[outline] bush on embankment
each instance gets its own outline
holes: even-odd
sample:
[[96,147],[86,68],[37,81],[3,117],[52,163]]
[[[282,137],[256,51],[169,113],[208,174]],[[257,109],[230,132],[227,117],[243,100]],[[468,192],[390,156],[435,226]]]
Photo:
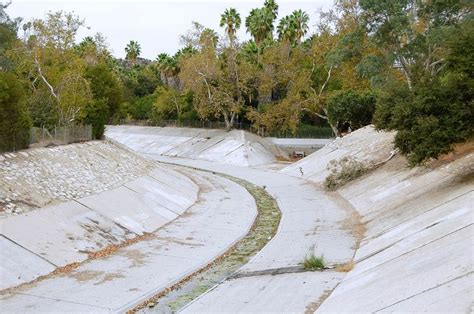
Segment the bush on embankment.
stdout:
[[399,82],[393,82],[387,85],[378,100],[374,120],[376,127],[381,129],[398,131],[395,140],[395,145],[409,160],[412,165],[420,164],[432,158],[436,158],[453,150],[454,144],[466,141],[474,135],[474,78],[472,66],[474,62],[474,20],[471,15],[462,22],[449,28],[438,30],[437,36],[442,36],[442,43],[441,48],[445,53],[444,64],[431,72],[424,71],[425,67],[414,66],[412,70],[414,79],[410,86]]
[[24,100],[24,93],[22,85],[15,75],[11,73],[0,72],[0,152],[16,150],[28,147],[29,143],[29,132],[31,125],[31,121]]

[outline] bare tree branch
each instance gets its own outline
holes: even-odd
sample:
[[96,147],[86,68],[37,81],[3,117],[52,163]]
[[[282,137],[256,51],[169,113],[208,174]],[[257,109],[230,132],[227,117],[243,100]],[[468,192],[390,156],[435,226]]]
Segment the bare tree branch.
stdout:
[[37,67],[38,73],[41,78],[48,87],[49,88],[52,95],[59,101],[59,97],[56,93],[53,87],[47,80],[44,76],[42,72],[42,70],[36,55],[35,56],[35,63]]
[[325,81],[321,87],[320,91],[318,96],[321,96],[324,90],[324,89],[329,81],[331,77],[331,73],[333,68],[333,66],[331,66],[328,71],[328,73],[327,77]]

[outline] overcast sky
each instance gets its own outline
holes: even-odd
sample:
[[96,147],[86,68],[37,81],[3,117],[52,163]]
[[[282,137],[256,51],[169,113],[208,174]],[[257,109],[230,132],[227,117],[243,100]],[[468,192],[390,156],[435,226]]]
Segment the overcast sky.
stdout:
[[[62,10],[68,12],[73,11],[86,21],[87,29],[83,29],[79,34],[79,40],[88,35],[92,35],[98,32],[102,33],[106,38],[114,55],[118,57],[125,57],[124,47],[131,40],[135,40],[140,43],[142,50],[141,56],[153,60],[160,52],[174,53],[181,48],[179,37],[189,29],[192,21],[196,21],[223,34],[223,30],[219,28],[220,15],[226,8],[233,7],[240,13],[242,20],[242,25],[238,35],[241,40],[249,39],[249,35],[245,33],[244,21],[249,11],[253,8],[262,6],[264,1],[248,0],[235,1],[201,0],[141,0],[137,1],[87,0],[80,1],[76,0],[12,0],[12,4],[8,7],[7,12],[12,18],[21,17],[26,21],[32,18],[43,18],[46,12]],[[310,33],[314,31],[314,26],[317,21],[317,10],[326,9],[332,5],[333,0],[298,0],[290,1],[276,0],[280,7],[278,19],[289,14],[294,10],[301,9],[307,12],[310,17]]]

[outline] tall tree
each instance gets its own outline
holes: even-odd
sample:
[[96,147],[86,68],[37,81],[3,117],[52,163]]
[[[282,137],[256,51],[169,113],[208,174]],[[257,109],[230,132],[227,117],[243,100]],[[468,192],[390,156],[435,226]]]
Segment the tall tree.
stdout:
[[83,74],[85,63],[74,49],[77,31],[85,24],[83,20],[71,13],[60,12],[48,13],[45,20],[37,19],[27,24],[30,36],[26,38],[25,45],[18,50],[18,65],[32,83],[31,86],[33,90],[44,89],[48,91],[53,98],[58,109],[59,119],[58,124],[65,124],[74,123],[80,119],[82,110],[92,97],[88,83]]
[[13,20],[9,17],[5,11],[9,4],[10,3],[4,4],[0,3],[0,71],[4,71],[11,68],[11,62],[5,53],[14,43],[18,41],[17,36],[17,29],[21,19],[17,19]]
[[220,54],[217,49],[212,36],[208,36],[204,33],[205,29],[203,29],[201,34],[193,35],[201,39],[199,51],[181,60],[180,64],[181,70],[179,76],[186,90],[193,92],[194,98],[194,103],[197,113],[202,119],[217,118],[222,118],[228,130],[232,128],[238,113],[240,112],[244,104],[244,93],[246,93],[248,85],[255,76],[249,69],[246,62],[241,62],[233,57],[237,56],[232,52],[236,47],[224,48]]
[[389,62],[398,67],[403,73],[408,88],[412,89],[416,79],[426,76],[434,77],[444,68],[446,61],[444,56],[445,52],[439,40],[445,30],[461,21],[472,12],[472,6],[461,0],[443,1],[393,0],[360,0],[364,24],[376,44],[383,48]]
[[260,47],[262,43],[265,39],[271,39],[274,27],[273,22],[274,20],[272,12],[263,8],[257,8],[250,11],[249,15],[246,19],[245,24],[247,32],[251,34],[257,46]]
[[279,7],[277,3],[273,0],[265,0],[264,5],[264,9],[266,9],[270,13],[274,20],[277,18],[278,14],[278,9]]
[[294,10],[291,15],[286,16],[281,19],[277,27],[277,31],[279,40],[284,41],[290,42],[292,44],[300,44],[303,37],[307,33],[309,28],[308,24],[309,20],[309,15],[305,12],[301,10]]
[[296,44],[300,44],[303,37],[307,32],[309,28],[308,24],[309,20],[309,15],[305,12],[301,10],[294,10],[291,16],[291,22],[293,26],[294,30],[293,30],[295,38]]
[[31,125],[31,120],[24,102],[25,94],[22,84],[18,78],[12,73],[0,72],[0,152],[12,150],[16,150],[28,147],[29,141],[29,129]]
[[161,79],[162,81],[168,85],[173,85],[173,80],[179,72],[178,62],[176,58],[167,54],[168,53],[160,53],[156,59],[158,70],[160,71]]
[[393,1],[385,7],[368,1],[361,2],[365,24],[371,32],[369,37],[380,46],[389,63],[402,73],[402,80],[391,79],[382,86],[374,118],[376,126],[381,129],[396,130],[395,145],[408,159],[413,166],[454,150],[454,144],[468,140],[473,137],[474,110],[473,102],[474,88],[472,67],[474,54],[473,50],[474,18],[472,11],[472,5],[467,2],[454,0],[452,1]]
[[98,32],[94,37],[90,36],[85,37],[81,42],[74,47],[77,52],[85,61],[89,65],[95,65],[102,61],[106,61],[111,58],[110,52],[107,50],[108,45],[103,35]]
[[215,48],[216,48],[219,40],[219,36],[218,36],[217,32],[212,29],[208,28],[204,28],[199,38],[199,39],[201,46],[206,46],[210,44]]
[[126,56],[126,60],[130,62],[131,65],[134,65],[136,62],[141,52],[141,48],[140,44],[136,41],[131,40],[127,45],[125,48]]
[[295,37],[294,26],[291,16],[287,15],[289,16],[282,17],[277,27],[278,40],[282,41],[286,41],[291,43],[294,42]]
[[84,75],[90,83],[91,91],[95,99],[101,99],[106,108],[106,119],[115,115],[123,99],[123,89],[120,82],[113,71],[108,67],[106,63],[102,62],[95,65],[88,66],[85,71]]
[[240,15],[236,10],[235,8],[230,8],[225,10],[223,14],[221,14],[220,27],[225,27],[225,30],[230,41],[232,45],[233,45],[236,35],[237,30],[240,28],[241,24],[241,20]]

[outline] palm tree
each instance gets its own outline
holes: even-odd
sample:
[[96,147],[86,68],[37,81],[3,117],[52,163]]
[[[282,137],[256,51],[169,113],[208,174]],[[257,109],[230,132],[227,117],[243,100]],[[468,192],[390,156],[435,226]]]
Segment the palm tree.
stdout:
[[246,60],[251,63],[256,64],[258,60],[258,48],[253,40],[250,40],[242,45],[242,47],[240,51],[240,55]]
[[292,22],[294,25],[294,30],[295,40],[297,44],[301,43],[301,40],[303,36],[307,33],[309,26],[308,28],[309,17],[307,13],[301,10],[294,10],[291,16]]
[[264,8],[271,12],[273,19],[274,20],[275,20],[278,14],[278,9],[279,7],[277,3],[273,0],[265,0],[264,4]]
[[157,61],[158,69],[166,76],[170,76],[174,75],[177,71],[177,64],[176,60],[172,57],[165,53],[160,53],[162,54],[159,54],[156,60]]
[[96,43],[93,37],[89,36],[87,36],[79,43],[80,44],[76,47],[82,50],[86,49],[89,47],[96,47]]
[[163,82],[170,87],[178,88],[179,83],[177,79],[177,76],[180,71],[179,64],[179,57],[176,53],[174,56],[171,56],[166,53],[160,53],[156,59],[157,68],[160,73],[160,77]]
[[178,61],[182,58],[190,56],[198,52],[197,51],[194,47],[188,45],[181,49],[177,51],[173,57],[174,58]]
[[273,13],[265,8],[260,9],[252,9],[249,15],[246,19],[245,24],[248,33],[252,35],[257,46],[260,47],[260,45],[264,40],[268,38],[272,39],[272,33],[274,28],[273,23]]
[[159,54],[156,60],[157,61],[158,69],[164,74],[168,77],[176,75],[179,71],[178,62],[177,58],[175,56],[171,56],[165,53],[160,53],[162,54]]
[[236,31],[240,28],[241,22],[240,14],[237,12],[235,8],[230,8],[225,10],[223,14],[221,14],[220,27],[224,27],[225,25],[225,30],[231,42],[232,44],[234,40],[236,35]]
[[203,47],[209,47],[212,45],[213,48],[216,48],[219,39],[218,35],[214,30],[209,28],[205,28],[201,33],[199,38],[200,44]]
[[294,42],[295,38],[295,29],[293,21],[292,16],[284,16],[280,21],[277,27],[278,39],[281,41],[286,41],[292,43]]
[[133,65],[134,65],[137,59],[141,52],[141,48],[140,44],[136,41],[131,40],[127,45],[125,48],[126,55],[126,59]]

